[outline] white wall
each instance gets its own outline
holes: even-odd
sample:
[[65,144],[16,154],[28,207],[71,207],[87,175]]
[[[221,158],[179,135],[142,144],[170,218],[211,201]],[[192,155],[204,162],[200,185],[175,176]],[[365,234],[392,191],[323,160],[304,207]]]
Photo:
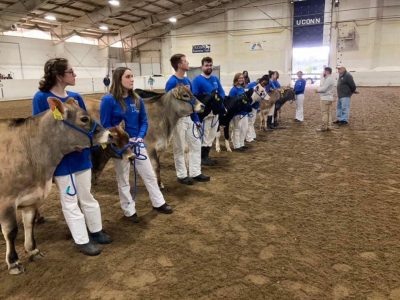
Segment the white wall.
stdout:
[[14,78],[19,79],[34,79],[39,80],[43,75],[43,68],[46,61],[51,58],[58,57],[64,57],[68,59],[73,67],[77,74],[78,78],[104,78],[107,72],[108,48],[101,49],[97,46],[73,43],[60,43],[55,45],[52,41],[8,36],[0,36],[0,72],[7,75],[10,71],[14,73]]
[[[38,89],[38,80],[34,79],[15,79],[11,80],[4,80],[0,81],[0,101],[8,100],[27,99],[32,98]],[[100,93],[104,92],[103,78],[77,78],[75,86],[66,88],[69,90],[81,93],[81,94]],[[164,89],[166,81],[165,77],[153,77],[154,83],[152,87],[148,83],[149,76],[135,76],[135,88],[146,89]]]
[[[289,83],[291,68],[291,7],[289,3],[285,4],[277,0],[252,2],[264,4],[259,8],[244,8],[236,9],[187,27],[172,31],[170,35],[163,40],[162,47],[162,69],[165,76],[169,76],[173,72],[169,60],[174,53],[183,53],[187,55],[191,66],[200,66],[202,57],[210,55],[213,59],[215,65],[221,66],[221,81],[226,90],[232,86],[232,81],[235,73],[245,70],[249,71],[250,78],[254,80],[271,70],[278,70],[283,84]],[[211,44],[211,53],[192,54],[192,45]],[[251,44],[259,41],[264,49],[257,51],[250,51]],[[278,22],[270,20],[263,11],[273,18],[282,18]]]
[[[248,69],[251,79],[255,79],[269,70],[278,70],[280,74],[280,81],[284,84],[288,84],[291,71],[292,36],[291,27],[292,6],[288,3],[284,4],[278,0],[264,0],[251,3],[255,5],[263,4],[258,8],[244,8],[232,10],[207,20],[173,31],[162,40],[162,68],[164,76],[169,76],[173,71],[169,62],[170,56],[175,53],[183,53],[187,55],[191,66],[200,66],[200,59],[207,55],[213,57],[215,65],[221,65],[221,77],[223,85],[228,89],[232,84],[232,80],[235,73]],[[400,13],[400,4],[398,0],[365,0],[361,1],[347,0],[341,0],[339,10],[335,7],[330,15],[332,1],[327,0],[325,20],[328,24],[324,28],[324,45],[331,46],[330,59],[330,66],[334,67],[339,63],[346,65],[348,70],[352,71],[357,84],[370,86],[385,85],[400,85],[400,22],[398,17]],[[338,31],[348,26],[354,26],[356,33],[356,40],[344,42],[344,49],[337,48]],[[192,45],[211,44],[211,53],[192,54]],[[261,42],[264,50],[258,51],[250,51],[250,45],[254,42]],[[266,14],[278,20],[272,22]],[[379,5],[392,7],[379,9]],[[334,20],[330,29],[331,16]],[[387,19],[397,15],[397,19]],[[384,20],[375,20],[378,18],[387,18]],[[244,19],[253,21],[238,21]]]

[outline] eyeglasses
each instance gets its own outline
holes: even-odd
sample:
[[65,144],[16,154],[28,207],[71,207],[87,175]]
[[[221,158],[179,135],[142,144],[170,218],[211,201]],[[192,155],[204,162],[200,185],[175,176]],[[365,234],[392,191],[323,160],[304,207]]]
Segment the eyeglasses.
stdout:
[[74,71],[75,70],[68,70],[70,71],[66,71],[63,73],[76,74]]

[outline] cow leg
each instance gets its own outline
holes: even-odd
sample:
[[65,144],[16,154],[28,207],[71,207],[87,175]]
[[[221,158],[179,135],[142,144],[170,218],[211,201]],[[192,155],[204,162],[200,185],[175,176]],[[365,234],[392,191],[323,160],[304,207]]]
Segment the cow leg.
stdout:
[[220,134],[221,136],[220,130],[218,130],[216,136],[216,152],[221,152],[220,143]]
[[6,262],[8,266],[9,274],[16,275],[20,274],[24,272],[24,268],[19,262],[18,255],[15,248],[15,242],[18,231],[16,216],[16,209],[13,207],[8,207],[0,213],[0,219],[1,229],[6,242]]
[[25,250],[28,254],[29,255],[29,259],[32,261],[43,256],[43,255],[36,247],[36,242],[34,238],[34,228],[35,220],[37,215],[37,211],[36,207],[28,206],[30,207],[26,207],[22,208],[22,215],[24,227],[25,240],[24,247],[25,245]]
[[225,145],[227,152],[232,152],[232,148],[231,150],[229,142],[230,138],[230,123],[229,121],[225,127],[224,126],[224,131]]

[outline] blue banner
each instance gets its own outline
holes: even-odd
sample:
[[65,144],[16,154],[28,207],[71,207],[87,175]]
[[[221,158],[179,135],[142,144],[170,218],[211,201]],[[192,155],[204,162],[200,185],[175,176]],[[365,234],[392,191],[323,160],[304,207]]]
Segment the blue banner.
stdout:
[[206,53],[210,52],[211,48],[210,44],[206,44],[204,45],[192,45],[192,53]]
[[293,40],[293,47],[311,47],[322,46],[323,42],[324,14],[325,4],[325,0],[307,0],[306,1],[294,2]]

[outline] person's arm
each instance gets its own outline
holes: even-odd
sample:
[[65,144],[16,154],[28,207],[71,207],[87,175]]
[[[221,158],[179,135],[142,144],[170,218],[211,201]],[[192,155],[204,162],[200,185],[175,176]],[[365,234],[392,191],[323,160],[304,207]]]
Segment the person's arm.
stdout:
[[225,98],[225,92],[221,84],[219,79],[217,79],[218,87],[218,92],[221,97],[221,98]]
[[86,111],[87,111],[86,106],[82,97],[80,94],[77,94],[74,98],[78,103],[80,107]]
[[347,83],[352,93],[354,93],[356,90],[356,85],[353,78],[350,74],[348,74],[347,79]]
[[102,126],[106,128],[110,128],[113,127],[112,123],[112,116],[113,106],[112,99],[114,98],[104,96],[101,101],[100,108],[100,121]]
[[176,87],[176,83],[172,78],[172,76],[167,82],[165,87],[165,91],[168,92],[174,88]]
[[146,135],[148,127],[148,122],[147,115],[144,103],[144,101],[140,98],[140,103],[139,122],[139,129],[138,138],[144,139],[144,138]]
[[330,86],[331,84],[332,86],[332,82],[329,77],[328,79],[323,80],[323,82],[321,86],[316,89],[317,93],[324,93],[328,91]]
[[198,77],[195,77],[193,81],[191,86],[192,90],[192,92],[195,96],[199,96],[201,94],[201,90],[200,81]]
[[43,94],[38,92],[35,95],[32,102],[32,114],[35,115],[40,114],[40,113],[49,109],[49,105]]
[[229,93],[229,97],[233,97],[237,95],[237,91],[235,87],[232,87]]

